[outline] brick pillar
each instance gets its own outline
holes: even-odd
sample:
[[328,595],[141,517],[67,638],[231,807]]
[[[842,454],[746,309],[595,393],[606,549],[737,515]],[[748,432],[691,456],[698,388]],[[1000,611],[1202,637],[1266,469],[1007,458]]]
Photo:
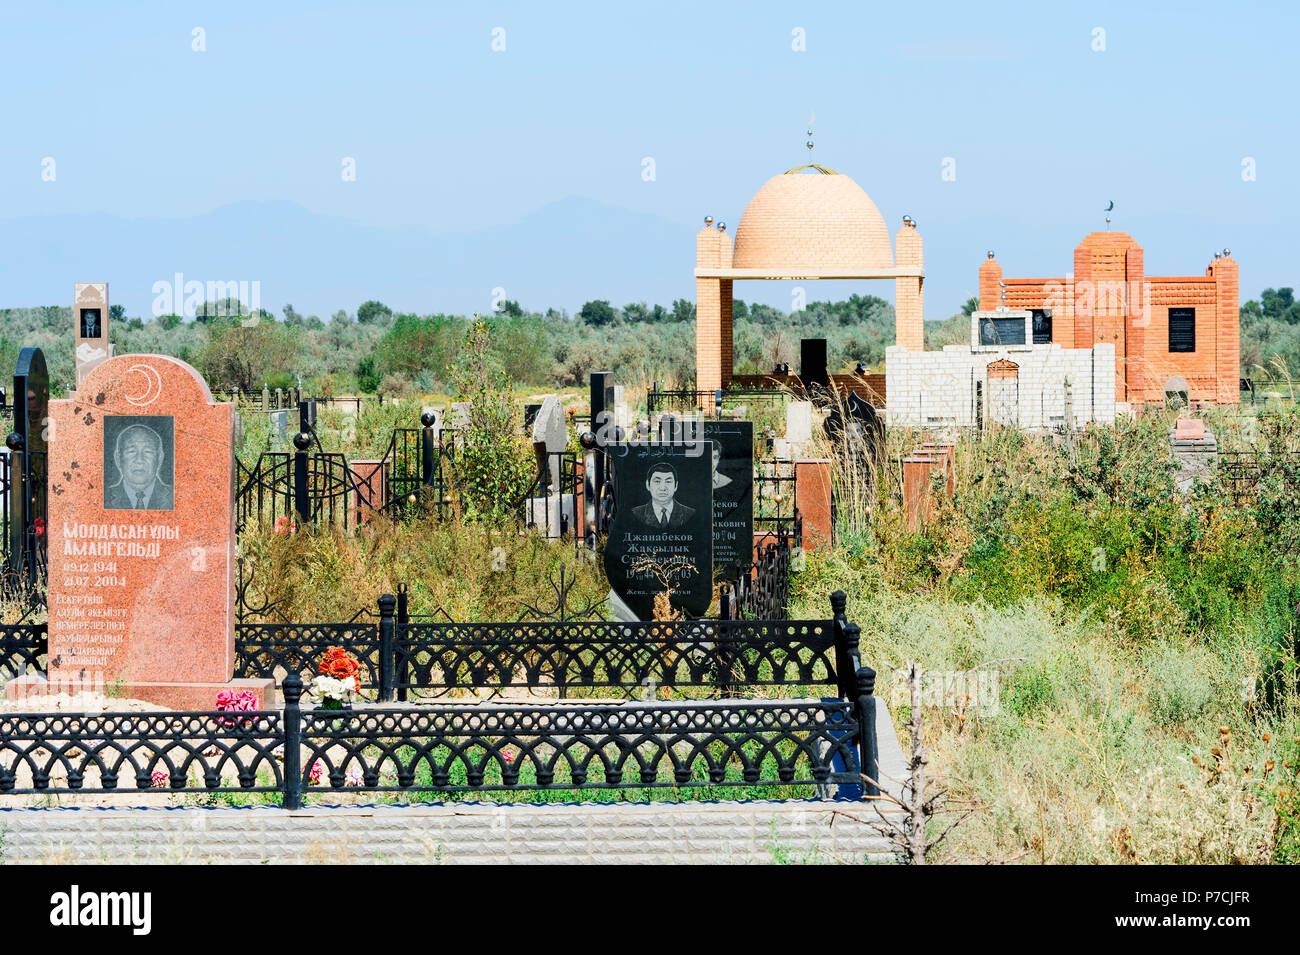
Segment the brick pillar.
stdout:
[[1101,343],[1113,344],[1116,350],[1115,401],[1127,401],[1126,376],[1127,284],[1129,259],[1141,250],[1125,233],[1093,232],[1075,249],[1075,298],[1076,322],[1075,348],[1089,348]]
[[[729,385],[732,374],[732,280],[713,278],[697,278],[696,323],[696,390],[713,391]],[[731,238],[711,226],[706,225],[697,235],[697,269],[729,268],[731,264]]]
[[936,503],[931,492],[933,474],[938,472],[944,475],[944,487],[940,492],[951,498],[955,490],[955,445],[924,444],[913,454],[903,458],[903,488],[904,510],[910,529],[916,531],[931,520]]
[[696,317],[696,390],[711,391],[722,387],[721,352],[721,304],[720,279],[697,278]]
[[[720,337],[719,346],[721,377],[721,388],[730,387],[734,370],[733,330],[733,280],[723,278],[719,283],[720,319],[719,323]],[[727,251],[729,256],[729,238],[727,238],[728,247]]]
[[1126,397],[1122,399],[1134,404],[1150,400],[1149,369],[1146,362],[1146,339],[1150,324],[1150,304],[1144,285],[1144,253],[1141,247],[1134,245],[1128,248],[1125,259],[1126,285],[1126,310],[1123,343],[1124,364],[1123,373]]
[[1002,268],[995,258],[989,256],[979,268],[979,311],[991,311],[997,308],[1002,303],[1000,299],[1000,284],[1003,273]]
[[916,531],[929,520],[930,505],[928,492],[930,476],[934,466],[934,460],[927,455],[911,455],[902,460],[904,484],[903,494],[904,502],[904,509],[909,529]]
[[1072,294],[1074,321],[1074,348],[1091,348],[1094,343],[1094,317],[1096,306],[1093,286],[1091,249],[1082,244],[1075,249]]
[[1239,284],[1238,264],[1231,257],[1225,256],[1214,261],[1207,269],[1207,273],[1215,278],[1215,364],[1217,401],[1236,404],[1240,399],[1239,381],[1240,375]]
[[[923,308],[923,279],[919,277],[896,277],[896,333],[895,344],[910,351],[919,352],[924,351]],[[923,269],[923,244],[914,222],[904,222],[895,238],[897,268]]]
[[802,518],[803,546],[806,551],[816,551],[830,546],[833,537],[831,465],[830,459],[800,459],[795,462],[795,504]]
[[387,501],[386,497],[387,491],[386,472],[383,460],[358,459],[347,462],[356,478],[356,484],[353,490],[353,504],[358,525],[365,523],[375,514],[379,513]]

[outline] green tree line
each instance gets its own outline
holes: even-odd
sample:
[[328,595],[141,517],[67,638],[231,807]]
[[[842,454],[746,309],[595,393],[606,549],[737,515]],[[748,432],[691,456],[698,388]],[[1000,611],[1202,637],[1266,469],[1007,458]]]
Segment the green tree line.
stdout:
[[[147,318],[126,316],[120,306],[112,306],[110,336],[117,353],[157,353],[175,356],[199,368],[215,390],[301,387],[321,396],[358,392],[401,395],[445,392],[457,365],[470,319],[469,315],[397,313],[376,299],[364,302],[353,312],[338,310],[326,320],[285,305],[279,317],[262,309],[252,315],[236,301],[204,304],[192,321],[173,314]],[[483,319],[497,363],[516,383],[539,387],[581,386],[592,369],[613,370],[625,383],[688,386],[694,381],[695,306],[680,298],[669,305],[633,302],[617,307],[607,300],[590,300],[574,315],[553,308],[536,312],[508,299]],[[734,303],[734,361],[738,373],[763,373],[784,362],[797,367],[801,338],[827,338],[829,365],[845,371],[859,364],[876,371],[883,369],[885,350],[894,340],[894,308],[880,297],[854,295],[843,301],[816,301],[792,312],[737,299]],[[1268,379],[1300,372],[1300,307],[1291,288],[1267,289],[1241,306],[1241,374]],[[32,344],[44,349],[55,390],[61,394],[73,387],[72,309],[61,306],[0,309],[0,367],[13,367],[19,348]],[[950,319],[926,322],[927,348],[969,342],[969,315],[978,303],[971,298]]]

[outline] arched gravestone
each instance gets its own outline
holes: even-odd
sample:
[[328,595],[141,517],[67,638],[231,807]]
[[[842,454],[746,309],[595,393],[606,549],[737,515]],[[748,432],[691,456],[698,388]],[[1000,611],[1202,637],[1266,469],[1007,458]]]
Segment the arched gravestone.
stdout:
[[43,569],[47,521],[47,423],[49,396],[49,379],[43,352],[37,347],[26,347],[20,352],[14,376],[14,435],[11,439],[9,571],[17,579],[34,584]]
[[8,686],[9,697],[35,692],[114,688],[123,696],[188,710],[215,708],[216,693],[224,689],[252,689],[261,702],[274,698],[273,680],[231,680],[234,663],[234,494],[233,405],[214,402],[202,377],[189,365],[165,355],[127,355],[111,358],[89,371],[72,398],[50,402],[48,538],[49,684]]
[[872,404],[854,392],[848,392],[844,401],[834,403],[822,425],[827,438],[839,444],[846,434],[860,442],[858,449],[872,464],[879,464],[884,452],[885,424]]

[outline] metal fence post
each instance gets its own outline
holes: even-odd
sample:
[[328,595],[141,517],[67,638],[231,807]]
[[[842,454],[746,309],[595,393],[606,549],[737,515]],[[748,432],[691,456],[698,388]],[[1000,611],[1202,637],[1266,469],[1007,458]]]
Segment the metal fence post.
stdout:
[[396,627],[394,638],[394,647],[395,657],[400,655],[400,661],[395,659],[395,672],[398,678],[396,692],[398,701],[406,703],[408,690],[406,685],[409,681],[409,657],[405,651],[407,635],[406,629],[409,624],[409,598],[408,585],[403,582],[398,584]]
[[856,691],[853,672],[853,665],[850,659],[847,646],[847,629],[848,623],[846,615],[847,601],[847,594],[839,589],[830,595],[835,656],[836,676],[839,694],[843,699],[852,700]]
[[432,487],[435,479],[437,452],[433,430],[433,426],[436,420],[435,416],[429,412],[423,412],[420,418],[423,429],[421,435],[421,476],[422,484],[426,487]]
[[[840,589],[830,595],[833,613],[832,625],[835,648],[835,666],[839,698],[846,702],[857,724],[858,775],[869,774],[876,779],[875,744],[875,715],[870,695],[874,687],[875,672],[859,666],[858,646],[860,631],[856,624],[848,622],[846,618],[847,595]],[[859,799],[865,794],[874,794],[875,788],[865,781],[849,784],[840,784],[838,791],[840,799]],[[848,772],[850,768],[842,754],[836,753],[832,758],[832,767],[839,772]],[[846,734],[841,731],[831,731],[832,739],[843,740]],[[865,685],[866,701],[864,706],[863,677],[870,673],[870,681]]]
[[5,544],[8,548],[10,570],[17,570],[27,585],[34,583],[33,549],[28,538],[27,506],[31,495],[27,482],[26,451],[25,436],[16,430],[7,436],[6,444],[10,451],[4,462],[4,467],[7,472],[7,508],[3,517]]
[[380,618],[379,626],[380,648],[379,702],[393,702],[393,685],[395,681],[394,654],[394,635],[395,621],[394,616],[397,600],[392,594],[384,594],[379,598]]
[[281,684],[285,703],[283,712],[284,732],[284,764],[283,773],[284,795],[284,808],[290,810],[301,809],[302,771],[300,747],[302,742],[300,701],[303,690],[301,678],[297,672],[290,672]]
[[[864,795],[868,797],[879,796],[879,789],[876,783],[880,778],[876,729],[876,714],[874,694],[876,671],[868,666],[859,666],[855,673],[856,691],[855,711],[859,725],[859,748],[860,770],[867,778],[864,782]],[[852,643],[856,648],[860,630],[856,623],[850,623],[847,628]]]
[[310,435],[305,432],[300,432],[294,436],[293,440],[296,450],[294,457],[294,506],[304,530],[311,516],[309,470],[309,449],[311,440]]

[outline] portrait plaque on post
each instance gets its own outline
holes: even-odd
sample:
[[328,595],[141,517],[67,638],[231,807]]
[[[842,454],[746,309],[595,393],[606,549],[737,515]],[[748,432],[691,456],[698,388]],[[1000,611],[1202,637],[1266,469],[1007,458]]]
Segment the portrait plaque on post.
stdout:
[[112,347],[109,341],[109,316],[108,283],[75,283],[73,312],[75,365],[78,384],[93,369],[112,355]]

